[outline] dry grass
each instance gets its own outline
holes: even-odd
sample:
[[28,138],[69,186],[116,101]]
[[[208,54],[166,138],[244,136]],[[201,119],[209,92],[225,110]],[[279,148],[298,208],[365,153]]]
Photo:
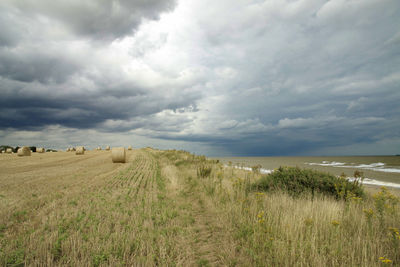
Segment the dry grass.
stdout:
[[[78,159],[69,153],[34,154],[30,157],[18,158],[9,156],[0,158],[0,265],[93,266],[172,265],[185,266],[362,266],[399,265],[400,238],[397,230],[400,226],[399,205],[388,191],[377,193],[375,198],[353,199],[346,202],[333,200],[324,196],[293,198],[283,192],[267,193],[249,191],[247,185],[258,179],[260,174],[224,167],[217,163],[180,151],[160,151],[148,148],[127,152],[128,164],[112,164],[111,155],[100,151],[88,151],[86,156]],[[204,176],[203,168],[212,169]]]

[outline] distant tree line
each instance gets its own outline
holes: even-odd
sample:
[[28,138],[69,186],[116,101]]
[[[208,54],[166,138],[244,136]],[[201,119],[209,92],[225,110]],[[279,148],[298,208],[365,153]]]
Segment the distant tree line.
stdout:
[[[17,153],[17,152],[20,147],[18,146],[14,147],[7,145],[1,145],[0,148],[0,153],[7,150],[9,148],[11,148],[13,152],[13,153]],[[36,152],[36,146],[31,146],[29,147],[32,152]],[[49,151],[56,152],[58,151],[54,149],[46,149],[46,152],[51,152]]]

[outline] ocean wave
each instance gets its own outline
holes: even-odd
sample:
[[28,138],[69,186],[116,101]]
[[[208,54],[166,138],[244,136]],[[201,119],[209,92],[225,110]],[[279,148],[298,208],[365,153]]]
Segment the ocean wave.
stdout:
[[[252,171],[253,169],[249,167],[239,166],[236,165],[232,167],[234,167],[234,168],[243,170]],[[261,174],[269,174],[273,172],[273,170],[267,169],[265,169],[261,168],[260,171]],[[228,167],[226,164],[225,167]]]
[[334,166],[332,167],[338,166],[342,166],[346,164],[341,162],[337,162],[333,161],[333,162],[324,161],[321,163],[307,163],[305,164],[312,165],[327,166]]
[[308,165],[327,166],[333,167],[348,168],[363,169],[381,172],[392,173],[400,173],[400,169],[398,168],[387,168],[385,163],[380,162],[368,164],[350,165],[346,165],[346,163],[338,162],[332,161],[334,162],[324,161],[321,163],[304,163]]

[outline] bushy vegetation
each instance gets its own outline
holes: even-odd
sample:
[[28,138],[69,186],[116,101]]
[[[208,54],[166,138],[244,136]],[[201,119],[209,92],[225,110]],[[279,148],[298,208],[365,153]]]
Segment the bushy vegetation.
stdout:
[[[7,148],[11,148],[13,153],[17,153],[17,152],[20,147],[20,146],[13,147],[8,145],[1,145],[0,148],[0,152],[5,151],[6,151]],[[37,147],[35,146],[31,146],[29,147],[32,152],[36,152]],[[50,152],[50,151],[53,152],[57,152],[57,150],[53,149],[48,149],[45,151]]]
[[11,148],[14,153],[18,152],[17,151],[17,148],[12,147],[7,145],[1,145],[0,147],[0,151],[5,151],[9,148]]
[[350,182],[344,176],[338,177],[330,174],[309,169],[303,169],[296,167],[280,167],[270,174],[262,177],[261,179],[254,183],[252,187],[254,190],[263,191],[282,190],[287,192],[293,196],[298,196],[307,193],[315,194],[316,192],[333,196],[337,199],[347,199],[350,197],[364,197],[365,194],[362,188],[360,181],[361,177],[358,174],[354,181]]

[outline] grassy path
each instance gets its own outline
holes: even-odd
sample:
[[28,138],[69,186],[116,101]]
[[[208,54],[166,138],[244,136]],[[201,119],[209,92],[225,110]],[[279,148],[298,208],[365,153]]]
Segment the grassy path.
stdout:
[[224,213],[219,210],[212,196],[207,189],[209,181],[198,179],[196,175],[196,163],[189,168],[186,166],[176,167],[173,161],[164,161],[169,155],[164,155],[165,159],[161,163],[163,167],[163,173],[168,185],[168,196],[173,199],[175,207],[179,210],[179,219],[182,229],[185,229],[178,243],[183,255],[182,261],[178,262],[178,265],[189,266],[233,266],[241,262],[240,256],[236,251],[238,246],[232,236],[232,232],[226,229],[226,221],[224,221]]

